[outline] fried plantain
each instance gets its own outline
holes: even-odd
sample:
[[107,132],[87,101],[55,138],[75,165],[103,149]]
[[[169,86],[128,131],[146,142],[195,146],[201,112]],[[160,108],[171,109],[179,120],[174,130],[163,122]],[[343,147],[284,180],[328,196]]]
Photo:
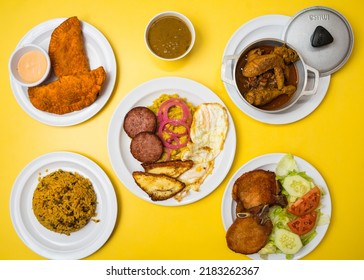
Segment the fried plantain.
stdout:
[[176,179],[166,175],[162,174],[152,174],[144,172],[136,171],[132,173],[132,175],[136,183],[142,190],[146,192],[153,201],[159,201],[168,199],[172,197],[184,189],[186,185],[180,181]]
[[188,170],[192,168],[193,164],[194,164],[192,160],[188,160],[184,161],[180,160],[173,160],[171,161],[159,162],[147,163],[143,163],[142,166],[146,172],[154,174],[162,174],[167,175],[171,177],[176,178]]

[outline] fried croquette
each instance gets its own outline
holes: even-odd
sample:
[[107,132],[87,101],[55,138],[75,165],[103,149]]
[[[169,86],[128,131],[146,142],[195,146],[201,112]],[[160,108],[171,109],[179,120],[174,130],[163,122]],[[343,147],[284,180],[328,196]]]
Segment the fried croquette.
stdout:
[[226,237],[227,246],[233,251],[237,253],[247,254],[251,254],[256,253],[265,246],[272,231],[273,226],[270,220],[266,220],[264,224],[260,224],[258,219],[254,216],[249,216],[245,218],[236,218],[233,224],[229,228],[227,232]]
[[29,88],[28,93],[30,101],[37,109],[51,113],[60,114],[64,114],[78,110],[80,110],[92,104],[96,99],[99,94],[106,77],[105,69],[101,66],[98,68],[86,73],[81,73],[74,75],[60,77],[59,79],[48,84]]

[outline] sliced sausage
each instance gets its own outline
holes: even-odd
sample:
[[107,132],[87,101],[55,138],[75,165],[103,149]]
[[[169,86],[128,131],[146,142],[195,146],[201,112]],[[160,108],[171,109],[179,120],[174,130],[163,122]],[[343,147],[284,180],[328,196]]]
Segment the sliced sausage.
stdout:
[[138,106],[140,107],[135,107],[129,111],[126,115],[124,119],[123,127],[128,136],[132,138],[136,136],[139,132],[155,132],[157,125],[157,120],[156,116],[153,111],[146,107]]
[[155,134],[150,132],[141,132],[136,135],[132,140],[130,146],[130,151],[134,158],[141,162],[146,163],[154,162],[160,159],[162,155],[163,151],[163,146],[162,142],[159,137]]

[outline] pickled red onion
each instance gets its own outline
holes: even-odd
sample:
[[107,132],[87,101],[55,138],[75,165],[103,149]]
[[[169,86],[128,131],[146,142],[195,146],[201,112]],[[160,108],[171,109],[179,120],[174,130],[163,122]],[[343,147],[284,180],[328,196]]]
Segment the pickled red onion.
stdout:
[[178,98],[171,98],[162,103],[159,109],[157,114],[158,120],[162,121],[163,120],[169,120],[168,113],[170,108],[174,106],[177,106],[181,108],[183,114],[181,120],[190,124],[192,120],[190,111],[187,105],[182,99]]
[[[168,121],[163,121],[159,124],[158,133],[159,136],[164,146],[171,149],[178,149],[186,146],[190,138],[189,134],[190,128],[188,124],[183,122],[179,120],[166,120]],[[167,123],[168,124],[175,126],[184,126],[185,128],[185,132],[181,133],[176,133],[172,132],[166,128]],[[187,135],[187,139],[185,142],[181,143],[180,141],[180,137],[184,136]],[[169,133],[170,137],[166,139],[164,139],[163,134],[163,132]],[[175,144],[170,143],[174,140]]]
[[[178,149],[186,146],[190,139],[190,127],[192,120],[191,113],[186,103],[182,99],[178,98],[171,98],[162,103],[157,113],[158,122],[159,122],[158,134],[163,144],[166,148],[166,160],[169,160],[170,156],[170,149]],[[168,115],[169,109],[174,106],[180,107],[182,111],[182,117],[179,119],[170,119]],[[172,127],[179,126],[184,126],[185,128],[184,132],[180,133],[177,133],[170,129],[172,125]],[[180,142],[180,138],[187,135],[187,139],[182,143]],[[169,136],[166,140],[163,136],[163,132],[167,133]]]

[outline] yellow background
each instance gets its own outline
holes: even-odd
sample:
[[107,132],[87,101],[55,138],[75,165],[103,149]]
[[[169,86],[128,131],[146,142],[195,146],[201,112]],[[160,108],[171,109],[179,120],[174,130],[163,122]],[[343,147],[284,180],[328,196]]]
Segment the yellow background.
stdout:
[[[326,180],[331,193],[333,210],[329,230],[320,245],[303,259],[364,259],[363,238],[364,155],[363,151],[364,91],[363,71],[364,67],[363,39],[364,33],[361,1],[307,1],[230,0],[214,1],[165,0],[161,1],[138,0],[122,1],[117,0],[87,1],[64,0],[60,1],[13,0],[0,2],[0,30],[1,40],[0,63],[0,225],[0,259],[42,259],[22,242],[13,228],[9,211],[9,202],[12,186],[17,176],[30,161],[46,153],[57,151],[71,151],[87,156],[101,166],[113,182],[119,205],[117,223],[108,243],[86,259],[246,259],[243,255],[234,253],[227,248],[220,210],[223,193],[229,179],[244,163],[260,155],[276,152],[291,153],[303,158],[316,167]],[[236,156],[230,171],[220,186],[209,196],[193,204],[179,207],[163,207],[146,202],[132,194],[118,179],[112,168],[107,152],[107,131],[113,112],[126,94],[141,83],[156,78],[171,75],[193,79],[208,87],[220,97],[230,110],[236,126],[237,140]],[[270,14],[293,15],[304,8],[317,5],[328,6],[342,13],[349,20],[354,32],[355,44],[351,57],[344,67],[332,76],[328,92],[320,106],[309,116],[295,123],[284,125],[272,125],[260,123],[241,112],[230,99],[220,78],[221,61],[225,46],[234,32],[243,24],[256,17]],[[112,95],[105,107],[96,116],[81,124],[69,127],[51,127],[34,120],[16,102],[9,83],[8,60],[19,40],[33,27],[49,19],[74,16],[96,27],[106,36],[113,48],[117,62],[117,81]],[[195,46],[188,56],[177,62],[160,62],[147,51],[143,37],[146,24],[155,14],[167,10],[174,10],[185,14],[194,24],[197,36]]]

